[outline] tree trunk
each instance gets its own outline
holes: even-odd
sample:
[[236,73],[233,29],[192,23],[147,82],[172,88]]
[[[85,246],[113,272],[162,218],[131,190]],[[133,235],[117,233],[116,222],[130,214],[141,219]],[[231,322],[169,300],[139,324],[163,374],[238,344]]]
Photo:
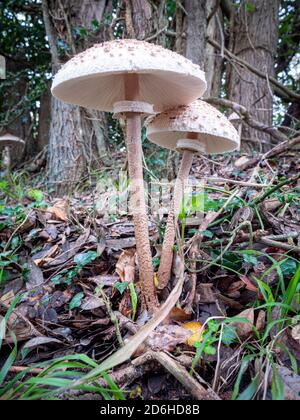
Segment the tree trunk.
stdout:
[[[103,158],[107,153],[106,143],[107,135],[106,116],[102,113],[82,109],[75,106],[66,104],[52,97],[51,106],[51,121],[49,137],[49,153],[48,166],[49,182],[56,194],[61,195],[68,194],[73,186],[81,177],[87,164],[91,165],[100,154]],[[108,34],[106,26],[101,27],[102,19],[107,11],[112,12],[112,2],[104,0],[78,0],[74,1],[66,0],[43,0],[43,15],[52,58],[52,69],[54,75],[63,63],[72,56],[89,47],[96,42],[101,42],[107,38]],[[86,36],[74,38],[73,28],[85,28]],[[63,41],[69,47],[63,54],[57,49],[57,40]],[[91,31],[93,21],[97,21],[99,25],[99,31]]]
[[196,64],[200,66],[203,71],[204,69],[205,59],[206,37],[206,0],[185,0],[185,9],[187,14],[186,19],[186,49],[185,56]]
[[202,0],[185,0],[185,9],[187,14],[185,18],[185,31],[186,35],[185,50],[185,56],[196,64],[197,64],[206,72],[207,89],[203,97],[214,96],[219,96],[223,66],[223,59],[219,53],[212,46],[206,42],[207,35],[220,43],[223,35],[223,19],[221,9],[217,8],[218,4],[218,0],[213,0],[209,2]]
[[[204,95],[205,98],[211,96],[216,97],[220,96],[221,83],[224,66],[224,59],[221,53],[208,43],[206,43],[205,56],[205,70],[207,85],[207,89]],[[223,15],[221,9],[217,8],[219,0],[214,0],[206,3],[207,26],[206,31],[207,36],[220,44],[224,41],[224,28]]]
[[39,117],[38,135],[37,144],[37,153],[44,149],[49,143],[49,135],[51,120],[51,99],[50,86],[41,94],[40,100]]
[[[230,42],[232,52],[239,57],[269,76],[274,76],[274,59],[277,45],[278,27],[279,0],[253,0],[250,2],[242,1],[238,9],[234,9],[233,23],[231,33],[231,38]],[[253,73],[235,63],[229,63],[228,95],[230,100],[239,103],[247,108],[252,113],[253,117],[262,123],[271,126],[272,122],[273,95],[271,85],[264,79],[260,78]],[[245,126],[242,135],[245,138],[256,139],[260,141],[270,141],[270,135]]]

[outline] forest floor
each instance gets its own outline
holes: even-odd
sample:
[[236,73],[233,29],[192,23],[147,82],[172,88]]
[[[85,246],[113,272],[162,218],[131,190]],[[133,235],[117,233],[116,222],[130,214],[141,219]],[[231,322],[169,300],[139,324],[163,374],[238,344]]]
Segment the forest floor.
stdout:
[[[110,217],[105,210],[110,197],[99,191],[99,186],[75,194],[67,199],[50,199],[46,192],[23,183],[17,174],[1,180],[0,247],[0,399],[41,399],[57,397],[64,399],[90,398],[95,399],[151,399],[155,400],[212,398],[217,399],[300,399],[299,363],[300,359],[300,210],[299,151],[296,147],[281,145],[267,155],[241,156],[195,159],[190,180],[206,179],[204,189],[182,208],[180,218],[181,224],[173,273],[169,288],[161,293],[160,298],[168,312],[157,314],[155,327],[141,307],[133,225],[129,214],[123,213]],[[166,213],[150,216],[150,231],[153,248],[153,263],[157,269]],[[137,338],[130,354],[125,344],[134,333]],[[172,295],[179,282],[183,283],[179,301]],[[101,373],[103,366],[111,374]],[[117,361],[113,355],[119,349]],[[110,358],[107,365],[99,364]]]

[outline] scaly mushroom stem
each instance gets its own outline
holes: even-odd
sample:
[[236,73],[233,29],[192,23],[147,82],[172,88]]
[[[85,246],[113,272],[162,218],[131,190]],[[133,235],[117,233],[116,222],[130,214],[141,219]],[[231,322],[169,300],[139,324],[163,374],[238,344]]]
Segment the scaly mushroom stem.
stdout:
[[181,204],[184,194],[184,190],[189,174],[192,164],[194,152],[189,150],[184,150],[181,163],[176,181],[175,183],[173,197],[171,208],[168,216],[165,233],[158,275],[159,283],[158,288],[162,289],[166,287],[170,278],[173,256],[173,248],[175,241],[175,231]]
[[130,207],[133,215],[133,219],[135,230],[136,246],[139,265],[139,273],[141,281],[141,289],[144,302],[149,312],[153,312],[158,305],[154,280],[154,273],[152,263],[152,259],[148,227],[148,220],[145,201],[145,195],[143,179],[142,158],[141,131],[141,115],[134,113],[128,113],[127,118],[126,139],[127,147],[128,165],[130,181]]

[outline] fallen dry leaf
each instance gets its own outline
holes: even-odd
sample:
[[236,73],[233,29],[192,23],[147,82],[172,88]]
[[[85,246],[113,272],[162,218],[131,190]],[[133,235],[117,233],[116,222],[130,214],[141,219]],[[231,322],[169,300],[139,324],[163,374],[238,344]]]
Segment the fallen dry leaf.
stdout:
[[236,316],[239,318],[244,318],[246,322],[240,321],[235,322],[231,325],[236,329],[236,332],[239,338],[242,339],[249,337],[252,333],[254,324],[254,308],[250,308],[243,311]]
[[55,203],[55,205],[47,209],[47,212],[51,213],[54,217],[55,219],[60,221],[67,222],[68,220],[68,202],[62,198]]
[[[284,399],[287,400],[300,400],[300,376],[296,374],[289,369],[283,366],[275,365],[276,367],[276,371],[277,375],[279,375],[283,383],[284,387]],[[270,375],[270,379],[269,382],[271,386],[272,380],[272,375]]]
[[182,327],[186,329],[192,333],[186,341],[186,344],[190,346],[190,347],[194,347],[194,346],[196,342],[200,342],[202,341],[202,337],[203,331],[204,331],[203,326],[200,322],[196,321],[192,321],[182,325]]
[[152,350],[157,351],[166,351],[170,352],[174,350],[178,345],[187,342],[192,333],[191,331],[187,329],[177,325],[165,325],[163,326],[159,326],[156,330],[152,332],[147,340],[147,344]]
[[133,282],[134,280],[135,264],[135,252],[134,248],[129,250],[125,250],[122,252],[116,265],[116,272],[119,276],[122,282]]

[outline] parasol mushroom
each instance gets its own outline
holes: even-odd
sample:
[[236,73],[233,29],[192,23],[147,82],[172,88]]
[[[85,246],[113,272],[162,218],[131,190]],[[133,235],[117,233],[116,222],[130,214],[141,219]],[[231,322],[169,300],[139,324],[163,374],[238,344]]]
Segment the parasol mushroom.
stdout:
[[11,159],[11,149],[15,149],[20,147],[20,145],[23,149],[25,142],[21,139],[9,133],[7,133],[1,136],[0,137],[0,146],[4,147],[4,161],[6,169],[6,173],[10,173]]
[[239,135],[241,139],[242,133],[242,119],[240,115],[235,112],[234,112],[229,115],[228,119],[233,125],[237,130],[239,134]]
[[133,216],[143,298],[148,311],[153,312],[158,304],[156,294],[148,229],[148,224],[143,179],[141,133],[141,121],[142,117],[182,104],[188,104],[204,93],[206,87],[205,76],[199,67],[182,56],[156,45],[141,41],[133,40],[116,40],[97,45],[76,56],[66,63],[56,75],[53,82],[52,91],[53,95],[62,100],[69,103],[103,111],[114,112],[116,118],[125,118],[127,122],[126,135],[129,174],[131,182],[130,187],[130,205]]
[[168,216],[162,251],[160,266],[158,271],[159,289],[166,287],[170,277],[173,255],[173,249],[175,238],[175,225],[176,225],[185,187],[191,167],[194,153],[207,153],[212,154],[228,152],[238,149],[240,144],[240,138],[236,130],[224,115],[212,106],[202,100],[198,100],[187,106],[182,106],[162,113],[154,117],[150,118],[147,124],[147,132],[149,140],[165,148],[182,152],[182,158],[181,163],[174,188],[173,199],[173,203]]

